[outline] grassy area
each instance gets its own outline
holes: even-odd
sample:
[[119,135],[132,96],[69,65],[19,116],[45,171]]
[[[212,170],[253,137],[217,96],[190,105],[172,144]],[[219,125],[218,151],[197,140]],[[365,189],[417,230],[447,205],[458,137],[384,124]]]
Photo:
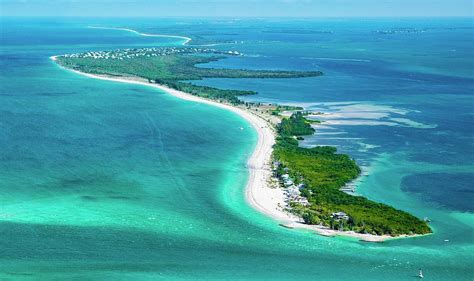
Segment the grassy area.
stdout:
[[212,54],[209,50],[204,49],[200,52],[195,52],[191,53],[184,51],[180,53],[173,53],[162,49],[155,51],[167,54],[154,56],[152,52],[137,49],[124,51],[126,55],[121,54],[118,50],[113,52],[114,56],[120,56],[119,59],[106,58],[101,53],[100,57],[96,57],[80,54],[74,57],[70,56],[62,56],[57,59],[58,63],[66,67],[88,73],[116,76],[134,76],[147,79],[151,82],[162,84],[181,91],[202,97],[220,100],[225,100],[235,104],[241,103],[237,96],[254,94],[257,92],[213,88],[213,87],[198,86],[182,81],[193,80],[199,80],[205,78],[290,78],[318,76],[323,74],[318,71],[280,71],[258,70],[232,69],[210,68],[198,67],[195,65],[207,63],[226,58],[222,53]]
[[[307,224],[322,224],[335,229],[351,230],[361,233],[368,233],[380,235],[387,234],[395,236],[403,234],[424,234],[432,232],[426,223],[410,214],[387,205],[374,202],[363,197],[350,195],[340,191],[340,188],[360,175],[360,170],[355,161],[347,155],[337,153],[336,148],[332,147],[325,147],[303,148],[298,146],[298,141],[293,137],[311,134],[315,132],[301,113],[296,113],[290,118],[283,120],[278,127],[278,136],[274,151],[274,158],[281,162],[279,174],[288,173],[298,182],[304,182],[305,188],[301,191],[311,204],[305,207],[296,203],[293,207],[294,211],[303,217]],[[346,220],[334,219],[332,214],[336,212],[344,212],[350,217]]]

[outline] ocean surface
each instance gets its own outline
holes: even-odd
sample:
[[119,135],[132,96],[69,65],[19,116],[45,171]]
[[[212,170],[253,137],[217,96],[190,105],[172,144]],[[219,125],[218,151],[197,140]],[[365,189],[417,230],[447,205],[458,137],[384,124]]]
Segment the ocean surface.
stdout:
[[[421,267],[427,280],[474,280],[474,246],[474,115],[474,28],[472,18],[370,19],[124,19],[0,18],[0,280],[187,280],[191,279],[274,280],[414,280]],[[260,93],[244,100],[299,105],[322,114],[311,117],[324,121],[315,134],[302,142],[303,146],[332,145],[355,158],[365,171],[357,182],[356,193],[430,219],[434,234],[426,237],[393,240],[383,243],[364,243],[350,238],[326,238],[307,231],[286,229],[251,208],[245,201],[244,190],[247,178],[246,162],[256,144],[257,136],[249,124],[233,113],[206,105],[181,100],[154,89],[82,77],[57,67],[49,56],[86,51],[135,47],[178,46],[184,41],[174,38],[144,37],[132,32],[91,28],[98,27],[124,27],[147,33],[192,36],[191,44],[241,52],[246,54],[201,66],[258,69],[320,70],[325,76],[294,79],[208,79],[192,83],[229,88],[255,90]]]

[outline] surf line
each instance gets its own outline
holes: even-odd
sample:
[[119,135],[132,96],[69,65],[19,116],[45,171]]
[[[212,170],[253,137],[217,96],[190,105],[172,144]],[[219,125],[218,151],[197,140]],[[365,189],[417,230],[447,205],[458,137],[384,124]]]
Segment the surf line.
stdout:
[[111,27],[90,26],[89,26],[87,27],[89,28],[98,29],[117,30],[125,31],[148,37],[157,37],[172,38],[176,38],[186,40],[181,45],[185,45],[189,43],[192,39],[189,37],[182,36],[176,35],[155,34],[142,33],[132,29],[127,28]]

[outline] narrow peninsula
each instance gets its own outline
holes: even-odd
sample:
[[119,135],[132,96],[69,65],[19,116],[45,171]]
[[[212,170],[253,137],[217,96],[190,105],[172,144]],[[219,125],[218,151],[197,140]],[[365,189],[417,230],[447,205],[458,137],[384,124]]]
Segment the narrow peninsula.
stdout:
[[240,100],[239,96],[256,94],[256,92],[226,89],[195,85],[189,81],[207,78],[287,78],[310,77],[324,75],[319,71],[291,71],[208,68],[197,65],[224,59],[228,57],[243,55],[235,51],[220,51],[215,49],[183,47],[152,48],[89,52],[51,57],[54,61],[64,68],[95,78],[153,86],[181,98],[211,104],[231,110],[246,118],[255,128],[259,135],[258,145],[248,163],[250,174],[246,192],[249,202],[260,211],[280,221],[286,227],[310,228],[324,235],[342,235],[355,237],[367,241],[382,241],[390,238],[428,234],[432,232],[426,222],[404,211],[398,210],[385,204],[375,202],[363,197],[347,194],[340,189],[360,175],[360,169],[354,160],[347,155],[337,153],[336,148],[325,146],[306,148],[299,146],[298,139],[316,132],[310,123],[318,122],[306,119],[301,108],[269,104],[247,103]]

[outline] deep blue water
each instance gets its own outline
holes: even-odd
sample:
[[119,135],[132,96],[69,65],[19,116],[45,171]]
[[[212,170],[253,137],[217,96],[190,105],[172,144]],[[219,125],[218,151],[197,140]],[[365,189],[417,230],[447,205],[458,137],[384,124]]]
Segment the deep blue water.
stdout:
[[[416,193],[430,201],[438,203],[443,207],[455,210],[470,212],[474,212],[474,207],[472,203],[474,200],[474,192],[469,188],[473,181],[473,174],[463,173],[453,173],[449,174],[445,173],[435,173],[431,174],[417,174],[405,177],[402,182],[402,190],[409,192]],[[429,189],[427,192],[427,186]]]

